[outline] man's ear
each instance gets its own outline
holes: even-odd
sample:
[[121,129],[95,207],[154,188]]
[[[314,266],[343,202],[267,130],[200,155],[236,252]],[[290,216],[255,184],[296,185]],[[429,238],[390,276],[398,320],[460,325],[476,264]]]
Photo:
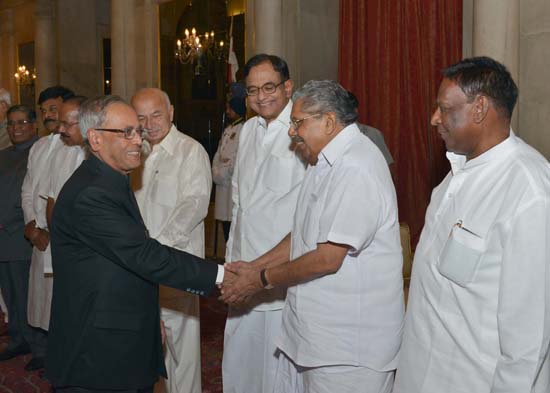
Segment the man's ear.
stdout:
[[171,104],[169,108],[170,121],[173,122],[174,108],[173,104],[172,106]]
[[293,85],[293,81],[290,79],[288,79],[288,80],[284,82],[284,86],[285,94],[286,98],[290,99],[292,96]]
[[90,146],[90,150],[94,152],[98,152],[101,148],[103,141],[101,136],[98,132],[91,128],[87,130],[87,138]]
[[490,102],[487,96],[481,95],[477,95],[474,100],[474,116],[473,118],[475,123],[479,124],[483,122],[487,116],[490,106]]
[[324,131],[326,135],[330,135],[333,134],[336,129],[336,125],[337,123],[336,118],[336,114],[333,112],[328,112],[324,114],[324,120],[323,118],[324,124],[325,126]]

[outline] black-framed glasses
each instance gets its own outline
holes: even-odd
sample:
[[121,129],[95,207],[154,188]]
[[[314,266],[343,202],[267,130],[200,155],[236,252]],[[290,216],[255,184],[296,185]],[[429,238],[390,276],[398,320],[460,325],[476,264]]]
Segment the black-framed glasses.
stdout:
[[295,130],[299,130],[298,129],[305,120],[318,116],[322,115],[322,113],[315,113],[308,116],[304,117],[300,119],[295,119],[291,118],[289,125],[295,129]]
[[7,122],[7,127],[14,127],[18,125],[21,126],[33,123],[33,121],[24,119],[22,119],[15,121],[11,121],[11,120]]
[[148,130],[142,126],[134,127],[129,126],[123,129],[109,128],[93,128],[98,131],[103,131],[117,133],[122,133],[126,139],[130,140],[134,138],[136,134],[136,133],[141,137],[145,134],[146,134]]
[[279,86],[285,83],[288,79],[284,80],[277,84],[270,82],[266,83],[260,87],[254,86],[247,86],[246,88],[246,92],[248,96],[254,96],[258,94],[260,90],[264,92],[266,94],[273,94]]

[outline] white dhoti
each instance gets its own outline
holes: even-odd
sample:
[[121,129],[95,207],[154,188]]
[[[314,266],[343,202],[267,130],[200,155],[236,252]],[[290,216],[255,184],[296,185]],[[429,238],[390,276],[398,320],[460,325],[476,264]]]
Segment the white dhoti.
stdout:
[[43,329],[47,331],[49,327],[51,308],[51,303],[53,291],[53,277],[51,274],[45,275],[44,270],[45,263],[52,263],[47,261],[51,259],[50,244],[45,251],[40,251],[34,246],[31,261],[31,265],[29,275],[29,286],[27,310],[28,322],[31,326]]
[[166,348],[165,361],[168,377],[166,388],[167,393],[202,393],[201,380],[200,333],[200,317],[199,298],[195,295],[169,288],[161,287],[161,318],[164,323],[166,332]]
[[274,342],[281,330],[282,310],[252,311],[242,313],[237,310],[230,308],[225,328],[223,360],[222,364],[223,386],[224,393],[273,393],[277,363],[277,348]]
[[395,371],[380,372],[364,367],[347,366],[343,365],[339,366],[329,366],[309,368],[310,367],[301,367],[293,363],[282,351],[279,356],[278,366],[276,376],[275,387],[272,393],[389,393],[392,391]]
[[4,322],[7,323],[8,321],[8,314],[7,307],[3,298],[0,291],[0,309],[4,314]]

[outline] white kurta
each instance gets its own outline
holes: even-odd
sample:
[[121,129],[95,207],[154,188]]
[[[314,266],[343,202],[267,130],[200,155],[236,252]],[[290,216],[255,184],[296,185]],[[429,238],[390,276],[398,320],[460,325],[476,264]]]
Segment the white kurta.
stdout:
[[[50,159],[55,152],[62,144],[57,134],[52,134],[41,138],[34,144],[29,153],[27,172],[22,187],[22,206],[25,223],[35,220],[37,228],[47,229],[46,211],[47,197],[43,193],[46,184],[49,180],[49,167]],[[29,282],[28,306],[27,310],[29,325],[48,330],[49,324],[53,281],[44,276],[44,265],[51,265],[51,259],[50,244],[45,251],[41,251],[34,247],[32,255]]]
[[[305,173],[305,166],[294,152],[289,149],[290,141],[288,132],[292,102],[289,102],[276,119],[267,124],[263,118],[256,116],[245,123],[241,131],[235,169],[232,180],[233,204],[232,223],[226,251],[226,261],[250,261],[265,253],[281,241],[291,230],[299,189]],[[230,309],[225,331],[223,361],[222,365],[224,392],[229,393],[272,393],[277,364],[275,338],[280,330],[281,310],[284,304],[285,293],[284,289],[260,292],[255,298],[251,310],[239,311]]]
[[415,255],[404,334],[394,393],[507,393],[550,392],[548,351],[550,338],[550,167],[544,157],[511,133],[509,138],[476,158],[466,162],[465,157],[447,153],[453,169],[434,191],[426,215],[426,221]]
[[[159,144],[155,145],[146,159],[142,170],[132,174],[132,182],[137,200],[142,216],[151,236],[164,244],[204,258],[204,220],[208,211],[212,181],[208,155],[199,143],[172,126],[168,134]],[[167,388],[170,393],[186,392],[193,393],[201,393],[199,300],[197,296],[171,288],[161,286],[160,301],[162,308],[162,318],[166,327],[168,348],[166,362],[168,374]]]
[[216,220],[225,221],[231,221],[232,207],[231,179],[233,174],[238,147],[240,131],[244,124],[241,119],[239,123],[230,125],[226,127],[222,135],[219,146],[212,163],[212,177],[216,186],[215,191],[215,210],[214,215]]
[[345,128],[321,151],[317,164],[308,168],[299,196],[291,238],[291,258],[295,259],[317,248],[319,243],[331,242],[351,246],[339,270],[335,273],[288,288],[283,317],[282,333],[277,342],[280,349],[296,364],[303,367],[316,367],[340,365],[367,367],[380,373],[396,369],[397,353],[400,345],[404,311],[402,268],[402,257],[395,190],[386,161],[374,143],[362,135],[356,125],[352,124]]

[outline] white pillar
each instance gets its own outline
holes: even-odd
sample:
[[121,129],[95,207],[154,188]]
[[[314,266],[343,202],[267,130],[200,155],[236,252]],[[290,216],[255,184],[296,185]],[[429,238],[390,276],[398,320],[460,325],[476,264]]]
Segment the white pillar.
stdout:
[[35,85],[35,90],[37,99],[41,91],[48,87],[58,84],[57,63],[57,34],[55,26],[55,15],[54,2],[51,0],[37,0],[35,4],[35,59],[37,79]]
[[254,9],[255,45],[254,50],[254,54],[261,53],[265,53],[274,54],[279,56],[283,56],[283,38],[282,31],[283,25],[282,4],[282,0],[255,0]]
[[[493,58],[505,64],[515,81],[519,86],[519,47],[520,25],[520,0],[476,0],[474,2],[473,19],[473,56],[480,56],[485,55]],[[512,127],[517,130],[518,126],[517,116],[518,110],[516,109],[515,114],[512,120]]]

